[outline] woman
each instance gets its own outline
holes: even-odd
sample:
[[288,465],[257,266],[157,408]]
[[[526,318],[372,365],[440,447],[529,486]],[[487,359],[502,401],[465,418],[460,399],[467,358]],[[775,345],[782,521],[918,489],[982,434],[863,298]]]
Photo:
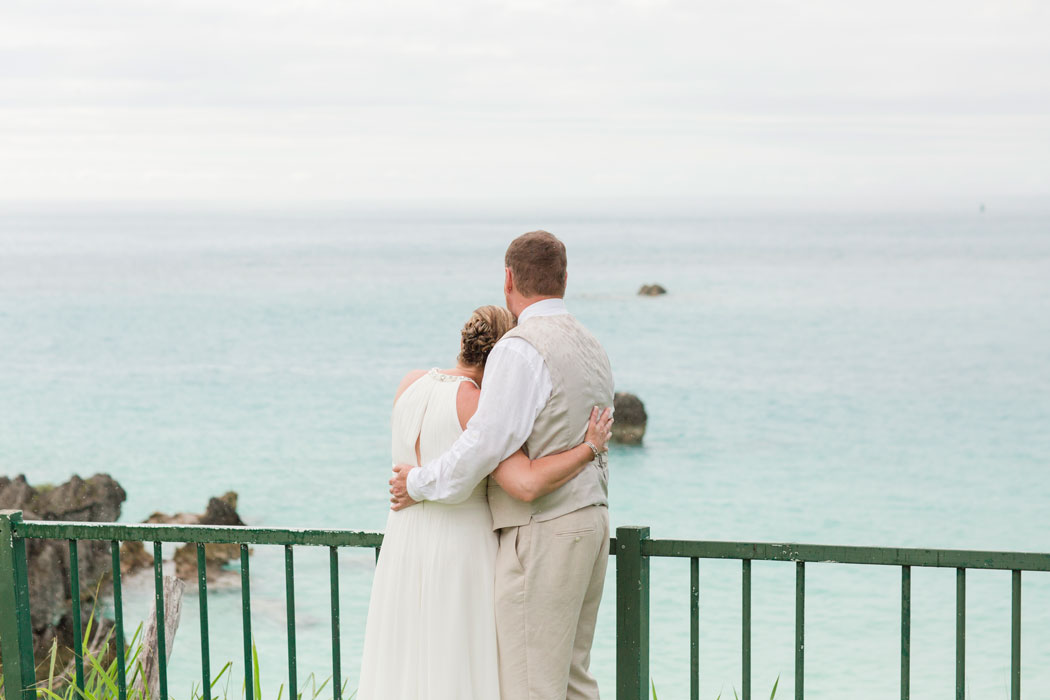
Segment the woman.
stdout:
[[[486,484],[483,480],[465,502],[453,505],[426,502],[389,514],[384,542],[374,578],[365,637],[360,685],[356,700],[499,700],[493,592],[494,568],[498,540],[487,503]],[[476,409],[486,359],[499,338],[514,326],[514,317],[502,307],[486,306],[476,309],[462,330],[460,354],[454,369],[409,372],[397,390],[392,417],[393,462],[421,464],[442,454],[457,439]],[[584,442],[571,450],[532,461],[521,450],[503,461],[490,476],[515,498],[529,501],[549,493],[574,477],[606,446],[612,421],[609,409],[600,415],[593,410]]]

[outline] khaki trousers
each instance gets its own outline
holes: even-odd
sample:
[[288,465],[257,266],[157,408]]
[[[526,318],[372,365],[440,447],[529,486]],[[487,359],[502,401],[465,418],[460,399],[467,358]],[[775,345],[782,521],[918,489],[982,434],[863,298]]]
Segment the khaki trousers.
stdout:
[[589,671],[590,655],[598,609],[602,595],[609,551],[609,515],[605,506],[590,506],[548,521],[531,521],[528,525],[501,529],[496,566],[495,593],[501,700],[599,700],[598,684]]

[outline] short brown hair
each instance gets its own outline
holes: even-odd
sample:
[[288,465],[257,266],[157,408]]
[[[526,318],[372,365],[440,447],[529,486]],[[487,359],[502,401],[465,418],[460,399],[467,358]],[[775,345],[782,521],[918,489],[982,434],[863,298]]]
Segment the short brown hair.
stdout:
[[505,308],[492,305],[480,307],[473,312],[461,331],[461,349],[458,360],[466,364],[481,367],[485,366],[487,358],[494,346],[504,334],[515,326],[515,317]]
[[564,296],[566,285],[567,258],[565,245],[551,233],[541,230],[524,234],[513,240],[506,251],[505,265],[512,270],[515,287],[519,293],[526,297],[543,296]]

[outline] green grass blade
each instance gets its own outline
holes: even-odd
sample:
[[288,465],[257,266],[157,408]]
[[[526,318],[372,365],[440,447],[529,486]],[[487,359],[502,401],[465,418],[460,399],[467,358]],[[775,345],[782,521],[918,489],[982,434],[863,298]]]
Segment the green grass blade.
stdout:
[[212,681],[210,687],[214,689],[215,686],[227,671],[229,671],[232,665],[232,661],[228,661],[222,668],[219,673]]
[[113,697],[117,697],[119,692],[117,687],[113,680],[94,655],[90,655],[86,657],[86,659],[95,673],[89,674],[95,677],[96,685],[104,684],[111,693]]
[[253,638],[252,644],[253,676],[254,686],[256,694],[256,700],[261,700],[261,693],[260,672],[258,655],[255,643]]
[[38,692],[42,693],[51,700],[66,700],[61,696],[60,696],[53,691],[49,688],[41,688]]
[[53,690],[53,685],[55,669],[57,653],[57,638],[53,640],[50,656],[48,680],[48,690]]

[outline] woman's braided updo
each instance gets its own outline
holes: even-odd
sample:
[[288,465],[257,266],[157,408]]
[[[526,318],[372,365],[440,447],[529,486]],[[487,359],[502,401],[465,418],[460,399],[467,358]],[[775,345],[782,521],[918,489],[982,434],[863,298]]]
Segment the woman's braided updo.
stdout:
[[496,343],[505,333],[515,326],[515,320],[512,314],[505,308],[493,305],[488,305],[477,308],[464,326],[461,333],[461,350],[458,361],[468,365],[484,367],[489,354]]

